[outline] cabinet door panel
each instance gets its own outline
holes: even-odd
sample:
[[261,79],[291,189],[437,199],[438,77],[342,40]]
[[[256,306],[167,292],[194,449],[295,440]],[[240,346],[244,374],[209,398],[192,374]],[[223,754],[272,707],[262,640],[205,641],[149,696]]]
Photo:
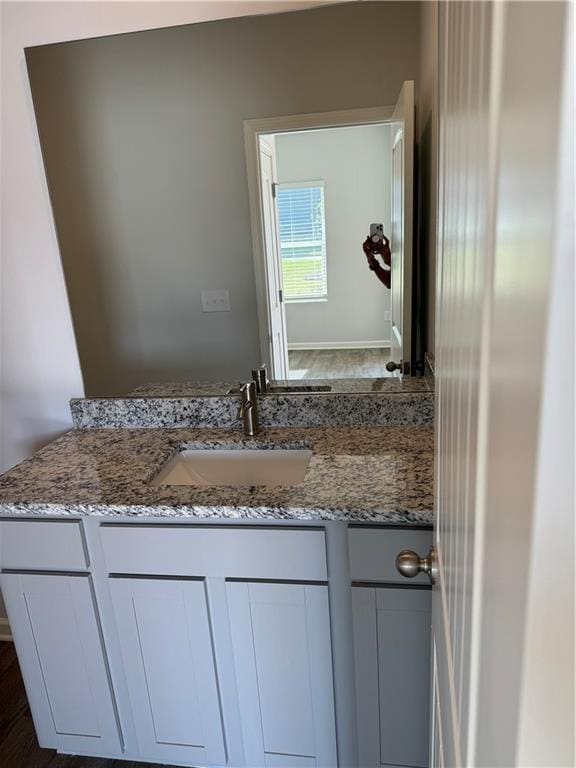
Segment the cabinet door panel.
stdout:
[[194,761],[205,765],[226,763],[222,722],[204,582],[198,581],[183,581],[144,579],[111,579],[111,589],[130,694],[142,757],[148,760]]
[[120,755],[122,751],[92,592],[88,576],[41,575],[31,574],[2,574],[1,583],[41,746],[50,746],[64,752],[79,752],[96,755]]
[[369,588],[353,587],[354,636],[358,721],[361,768],[376,768],[380,766],[404,766],[422,768],[428,765],[429,733],[430,635],[430,591],[387,588]]
[[272,768],[291,766],[335,768],[336,758],[333,688],[327,587],[323,586],[306,586],[294,584],[248,584],[235,582],[227,585],[231,624],[247,764]]
[[353,615],[353,626],[356,690],[357,721],[358,733],[359,763],[360,768],[377,768],[380,764],[380,712],[378,664],[378,643],[376,601],[375,588],[352,587]]

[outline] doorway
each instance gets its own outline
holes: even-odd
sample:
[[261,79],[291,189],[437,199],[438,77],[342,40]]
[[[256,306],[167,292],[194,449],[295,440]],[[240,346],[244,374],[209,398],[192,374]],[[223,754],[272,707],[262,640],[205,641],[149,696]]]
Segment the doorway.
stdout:
[[[362,246],[374,224],[381,224],[384,234],[392,241],[394,205],[394,151],[399,127],[404,128],[395,106],[364,109],[343,112],[246,121],[245,131],[262,355],[275,379],[329,379],[380,378],[393,375],[388,368],[399,345],[393,322],[392,292],[370,268]],[[396,297],[403,297],[403,270],[397,270]]]
[[391,332],[390,323],[390,293],[369,269],[361,247],[373,221],[382,223],[385,234],[390,234],[390,180],[391,130],[389,124],[377,124],[279,133],[260,138],[261,169],[265,168],[272,147],[275,170],[271,214],[264,216],[264,223],[276,226],[276,247],[265,249],[270,271],[277,269],[281,282],[284,322],[279,326],[284,328],[288,379],[380,378],[389,375],[385,365],[390,359]]
[[390,293],[369,269],[361,245],[369,233],[371,223],[381,223],[385,234],[390,237],[392,129],[387,123],[370,124],[299,131],[287,131],[258,137],[265,251],[268,276],[268,300],[272,309],[272,337],[275,368],[284,366],[286,379],[321,379],[380,378],[392,375],[385,367],[390,360],[391,332]]

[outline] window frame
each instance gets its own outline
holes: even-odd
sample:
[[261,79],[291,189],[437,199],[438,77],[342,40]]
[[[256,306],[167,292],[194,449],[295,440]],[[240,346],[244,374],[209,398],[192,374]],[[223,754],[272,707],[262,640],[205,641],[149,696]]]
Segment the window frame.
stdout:
[[[326,182],[322,179],[314,179],[312,180],[307,180],[284,182],[278,182],[276,185],[276,201],[278,221],[278,253],[280,264],[283,283],[283,301],[287,304],[312,303],[328,302],[328,279],[327,256],[326,219]],[[287,298],[283,277],[282,238],[281,240],[279,206],[278,193],[283,190],[290,189],[318,189],[322,189],[322,236],[324,271],[324,295],[317,295],[303,296],[296,298]]]

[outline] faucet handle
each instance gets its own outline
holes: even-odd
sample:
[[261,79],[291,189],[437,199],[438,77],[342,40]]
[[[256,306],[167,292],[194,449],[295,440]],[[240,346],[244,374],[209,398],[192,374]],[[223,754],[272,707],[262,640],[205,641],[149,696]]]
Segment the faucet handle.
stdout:
[[256,390],[258,394],[260,394],[268,392],[270,384],[267,375],[266,364],[262,364],[258,369],[252,369],[252,378],[256,384]]

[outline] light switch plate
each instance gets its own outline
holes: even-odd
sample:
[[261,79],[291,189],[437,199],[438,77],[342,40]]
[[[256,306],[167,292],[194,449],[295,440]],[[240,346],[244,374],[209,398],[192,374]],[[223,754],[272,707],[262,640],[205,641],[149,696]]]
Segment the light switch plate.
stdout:
[[225,289],[220,289],[218,290],[202,290],[201,292],[202,312],[226,312],[230,311],[229,291]]

